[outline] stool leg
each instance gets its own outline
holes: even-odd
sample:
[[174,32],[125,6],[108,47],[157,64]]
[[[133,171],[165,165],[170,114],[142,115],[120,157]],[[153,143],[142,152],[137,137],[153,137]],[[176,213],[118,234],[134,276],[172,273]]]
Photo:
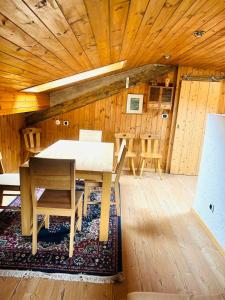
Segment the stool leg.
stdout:
[[142,176],[143,171],[145,163],[145,159],[142,159],[142,162],[140,172],[140,176]]
[[134,160],[135,159],[131,158],[131,164],[134,177],[135,176],[136,176],[134,164]]
[[162,176],[161,163],[161,159],[156,160],[158,161],[158,170],[160,179],[162,180]]

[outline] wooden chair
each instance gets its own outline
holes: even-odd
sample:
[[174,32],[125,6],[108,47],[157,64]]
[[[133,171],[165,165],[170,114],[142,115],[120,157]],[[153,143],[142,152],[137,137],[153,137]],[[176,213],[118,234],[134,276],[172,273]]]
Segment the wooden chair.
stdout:
[[25,146],[27,153],[26,160],[31,156],[33,156],[39,153],[44,149],[40,147],[40,139],[41,129],[39,128],[26,128],[22,130],[24,138]]
[[17,196],[21,194],[19,193],[12,193],[12,191],[15,192],[13,191],[19,192],[20,190],[20,178],[18,173],[5,173],[4,171],[4,167],[2,161],[2,156],[0,152],[0,209],[7,209],[5,208],[13,209],[17,210],[21,208],[17,207],[11,206],[3,206],[2,201],[3,203],[3,197],[6,196]]
[[118,157],[119,150],[121,145],[122,141],[125,140],[127,149],[126,158],[128,158],[130,163],[130,168],[133,172],[134,177],[136,174],[135,172],[134,159],[137,155],[133,150],[133,143],[135,135],[136,134],[128,133],[117,133],[115,134],[116,142],[116,149],[115,156]]
[[88,130],[80,129],[79,132],[79,141],[96,142],[101,142],[102,140],[102,131],[92,130]]
[[160,179],[162,179],[162,175],[161,166],[162,156],[159,152],[160,140],[160,136],[152,134],[143,134],[140,136],[141,140],[141,148],[142,148],[140,156],[141,156],[140,166],[141,164],[140,172],[140,176],[142,176],[143,170],[146,160],[152,160],[154,161],[155,171],[158,169]]
[[[117,211],[117,214],[119,217],[120,213],[120,200],[119,183],[120,177],[124,163],[127,151],[125,144],[122,144],[122,146],[119,153],[119,160],[116,167],[116,171],[112,176],[112,187],[114,188],[115,194],[115,203]],[[84,200],[84,216],[88,215],[87,214],[87,205],[90,204],[95,204],[97,203],[96,201],[92,201],[88,200],[90,199],[91,190],[95,187],[101,186],[101,183],[93,182],[86,185],[85,183]]]
[[[38,231],[42,225],[38,229],[37,222],[37,215],[45,215],[45,227],[49,228],[49,215],[64,216],[71,217],[70,229],[69,257],[73,257],[73,249],[75,230],[75,214],[78,209],[78,216],[77,229],[81,231],[82,213],[82,200],[83,192],[75,191],[75,160],[57,159],[51,159],[32,157],[30,159],[30,168],[31,188],[33,207],[33,222],[32,245],[32,254],[35,255],[37,251],[37,237]],[[44,188],[45,190],[37,202],[37,197],[35,192],[36,188]]]

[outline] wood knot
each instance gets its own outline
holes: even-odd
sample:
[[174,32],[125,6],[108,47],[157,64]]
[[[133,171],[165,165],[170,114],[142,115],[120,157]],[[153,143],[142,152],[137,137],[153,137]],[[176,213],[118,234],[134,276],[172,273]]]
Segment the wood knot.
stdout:
[[39,1],[38,1],[36,5],[34,6],[39,9],[45,6],[47,6],[47,0],[41,0]]

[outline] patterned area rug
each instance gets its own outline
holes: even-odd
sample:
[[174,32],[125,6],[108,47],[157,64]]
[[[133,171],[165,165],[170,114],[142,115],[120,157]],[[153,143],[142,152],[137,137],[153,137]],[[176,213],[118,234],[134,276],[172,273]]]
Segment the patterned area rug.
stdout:
[[[121,248],[121,231],[120,218],[116,216],[115,206],[113,204],[110,209],[110,221],[109,238],[107,242],[99,242],[99,229],[100,205],[97,204],[88,206],[88,213],[87,217],[83,218],[81,232],[76,232],[75,238],[74,257],[68,258],[69,236],[69,218],[65,217],[51,217],[49,230],[42,228],[38,237],[38,252],[34,257],[31,253],[31,237],[24,237],[21,235],[20,218],[20,212],[7,210],[0,212],[0,276],[37,277],[44,277],[57,279],[86,281],[95,282],[111,282],[120,281],[122,272]],[[101,191],[96,191],[90,195],[92,201],[101,200]],[[19,205],[20,201],[19,197],[13,201],[11,205]],[[115,194],[112,192],[112,200]]]

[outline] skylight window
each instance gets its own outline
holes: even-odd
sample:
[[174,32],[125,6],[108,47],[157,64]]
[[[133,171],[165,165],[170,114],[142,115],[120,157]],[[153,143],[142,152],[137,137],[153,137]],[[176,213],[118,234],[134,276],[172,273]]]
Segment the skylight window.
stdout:
[[28,92],[37,93],[46,91],[52,89],[56,88],[70,84],[84,80],[104,74],[121,69],[122,69],[126,61],[122,61],[102,67],[87,71],[70,76],[60,79],[46,83],[32,87],[21,90],[24,92]]

